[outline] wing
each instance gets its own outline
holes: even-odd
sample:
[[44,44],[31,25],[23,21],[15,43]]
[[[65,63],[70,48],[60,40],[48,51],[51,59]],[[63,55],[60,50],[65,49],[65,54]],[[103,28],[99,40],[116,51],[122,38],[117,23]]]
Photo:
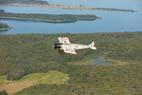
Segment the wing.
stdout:
[[67,45],[62,45],[63,50],[65,53],[76,54],[77,54],[74,49]]
[[58,37],[59,42],[65,44],[70,44],[70,41],[68,37]]

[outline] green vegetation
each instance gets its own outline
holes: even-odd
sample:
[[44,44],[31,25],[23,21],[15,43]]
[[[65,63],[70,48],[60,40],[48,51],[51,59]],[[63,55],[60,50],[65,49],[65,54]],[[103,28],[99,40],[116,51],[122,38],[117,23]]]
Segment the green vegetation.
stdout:
[[4,84],[8,82],[7,81],[6,76],[2,75],[4,76],[0,76],[0,84]]
[[[142,69],[142,43],[141,45],[142,39],[142,32],[129,32],[121,33],[117,33],[103,33],[81,34],[62,34],[38,35],[34,34],[16,35],[0,35],[0,75],[6,75],[8,80],[15,80],[19,79],[24,80],[37,80],[38,76],[42,84],[35,85],[29,88],[27,88],[21,91],[16,93],[16,95],[142,95],[142,75],[141,77]],[[52,46],[56,41],[58,36],[68,36],[71,40],[71,42],[78,43],[86,44],[90,42],[95,39],[97,46],[97,50],[93,51],[89,49],[77,51],[78,55],[59,54]],[[92,60],[102,57],[108,60],[116,60],[110,65],[96,65]],[[66,83],[58,82],[57,78],[52,77],[56,84],[52,84],[44,83],[50,80],[50,74],[60,76],[59,80],[63,77]],[[119,63],[123,64],[124,62],[129,64],[121,65],[116,65]],[[86,59],[86,64],[82,63],[85,62]]]
[[39,21],[43,22],[56,23],[71,23],[82,20],[96,20],[98,17],[94,15],[78,15],[64,14],[60,15],[48,14],[23,14],[9,13],[0,13],[0,18],[3,19],[9,19],[20,20],[24,20]]
[[8,28],[8,25],[6,24],[0,23],[0,29],[3,28]]
[[2,91],[1,93],[0,91],[0,95],[8,95],[6,91]]
[[112,8],[94,8],[91,10],[96,10],[109,11],[117,11],[120,12],[118,11],[123,12],[138,12],[135,10],[128,9],[124,9]]
[[22,81],[34,81],[38,84],[63,84],[67,83],[68,79],[69,79],[68,75],[57,71],[50,71],[46,73],[33,73],[25,76],[21,79],[19,80]]
[[[80,68],[77,68],[76,73],[78,73],[73,75],[75,78],[70,80],[72,81],[68,84],[62,85],[48,85],[44,84],[36,85],[32,87],[25,89],[15,94],[18,95],[69,95],[67,94],[72,95],[108,95],[141,95],[142,93],[141,89],[142,85],[141,83],[142,76],[140,75],[142,72],[141,70],[142,66],[141,64],[137,65],[121,66],[117,67],[111,66],[110,67],[98,66],[89,67],[89,70],[86,68],[78,70]],[[79,78],[76,77],[81,77]],[[70,73],[72,73],[71,71]]]
[[9,27],[7,24],[1,23],[0,24],[0,31],[6,30],[10,28]]

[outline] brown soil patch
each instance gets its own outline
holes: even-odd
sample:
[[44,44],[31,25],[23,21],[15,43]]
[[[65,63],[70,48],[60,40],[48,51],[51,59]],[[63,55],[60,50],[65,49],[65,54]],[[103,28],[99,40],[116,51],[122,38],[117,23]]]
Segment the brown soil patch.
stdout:
[[9,94],[7,95],[12,95],[17,92],[25,88],[27,88],[35,84],[35,82],[34,81],[30,81],[16,82],[10,81],[6,84],[2,85],[0,85],[0,91],[6,90],[5,91]]

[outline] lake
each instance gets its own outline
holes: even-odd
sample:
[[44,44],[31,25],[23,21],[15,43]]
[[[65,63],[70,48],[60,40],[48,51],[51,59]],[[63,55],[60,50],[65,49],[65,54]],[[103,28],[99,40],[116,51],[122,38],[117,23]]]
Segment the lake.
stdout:
[[1,32],[0,34],[15,34],[34,33],[80,33],[99,32],[123,32],[127,31],[131,32],[136,31],[142,31],[142,0],[127,0],[123,1],[119,0],[46,0],[44,1],[49,1],[49,3],[56,4],[74,5],[93,6],[107,8],[131,9],[139,11],[134,13],[128,12],[113,12],[107,11],[87,10],[69,10],[53,8],[49,8],[29,7],[9,6],[0,6],[0,8],[5,10],[6,12],[21,13],[31,13],[50,14],[94,14],[99,17],[101,17],[102,18],[94,21],[80,21],[73,23],[67,23],[57,24],[41,22],[28,21],[10,20],[0,20],[0,22],[6,23],[12,28],[6,32]]

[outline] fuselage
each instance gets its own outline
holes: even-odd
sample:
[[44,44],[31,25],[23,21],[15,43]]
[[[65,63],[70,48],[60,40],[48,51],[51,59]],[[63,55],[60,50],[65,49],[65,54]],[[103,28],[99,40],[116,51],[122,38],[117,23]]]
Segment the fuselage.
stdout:
[[75,50],[83,49],[88,48],[90,47],[88,45],[76,44],[62,44],[60,49],[62,50],[62,45],[69,47]]

